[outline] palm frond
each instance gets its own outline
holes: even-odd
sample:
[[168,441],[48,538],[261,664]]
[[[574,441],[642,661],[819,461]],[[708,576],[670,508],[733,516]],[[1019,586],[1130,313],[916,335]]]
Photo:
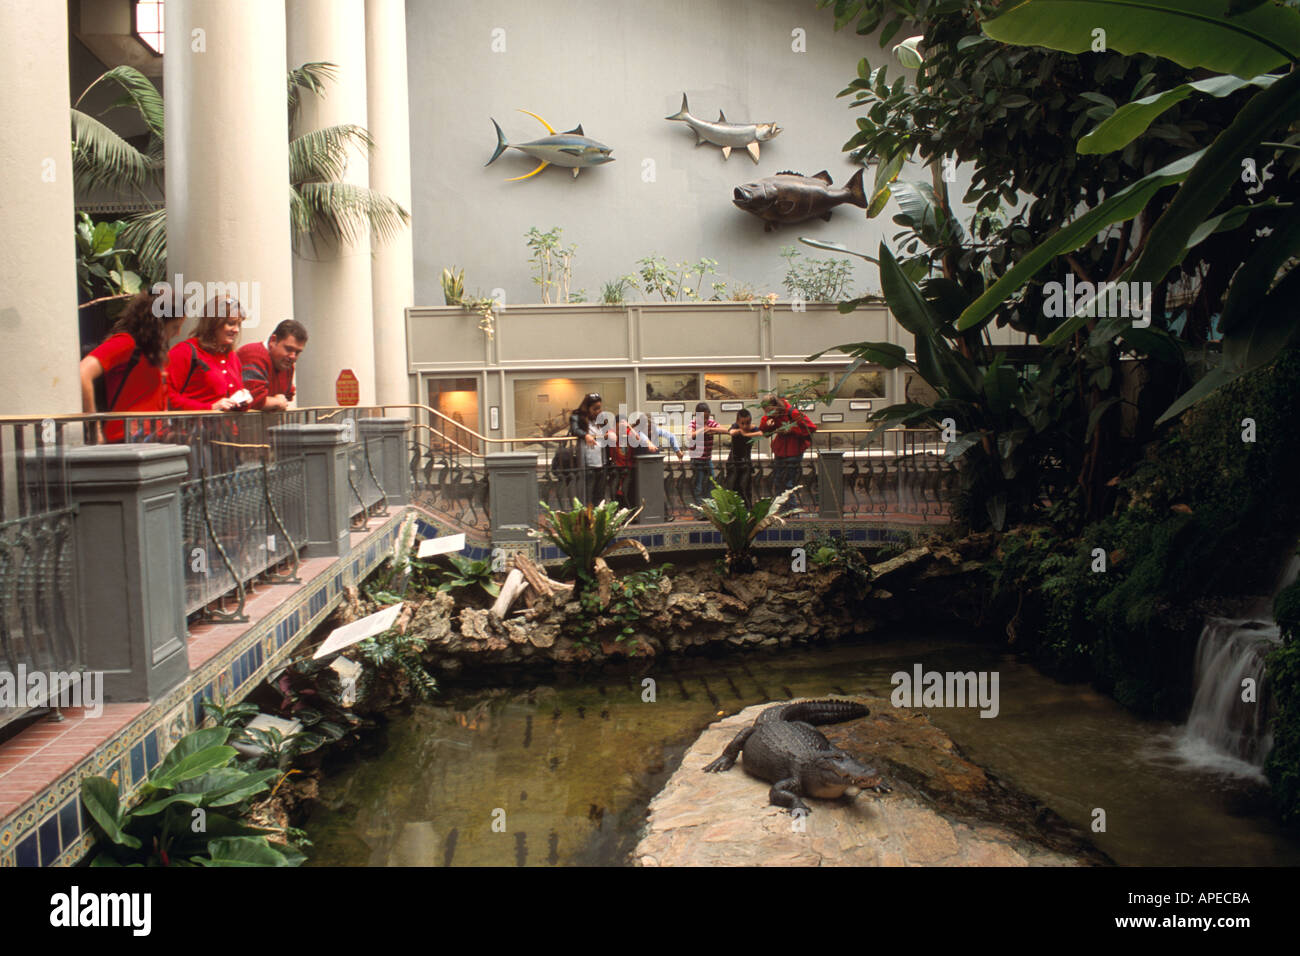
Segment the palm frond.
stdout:
[[310,182],[326,182],[339,180],[347,169],[349,147],[367,151],[375,145],[365,128],[352,124],[344,124],[310,131],[291,140],[289,144],[289,168],[290,182],[295,186]]
[[162,96],[152,82],[135,68],[121,64],[103,73],[82,93],[74,107],[79,106],[82,100],[96,87],[105,83],[115,83],[123,89],[124,95],[112,103],[105,112],[122,107],[134,107],[149,128],[152,134],[160,140],[164,138],[164,105]]
[[135,250],[139,273],[147,287],[165,278],[167,250],[166,207],[132,218],[119,235],[119,239],[124,246]]
[[301,101],[301,93],[305,91],[323,96],[325,92],[325,82],[336,80],[338,69],[335,64],[327,62],[309,62],[289,71],[287,77],[288,109],[290,121],[294,117]]
[[302,239],[321,237],[343,244],[359,242],[371,231],[381,243],[398,234],[410,221],[410,214],[392,199],[367,188],[347,183],[322,182],[301,184],[296,188],[297,200],[290,208],[296,237]]
[[77,109],[71,109],[74,180],[78,189],[90,189],[103,187],[117,191],[127,191],[143,187],[154,177],[157,168],[150,158],[99,120]]

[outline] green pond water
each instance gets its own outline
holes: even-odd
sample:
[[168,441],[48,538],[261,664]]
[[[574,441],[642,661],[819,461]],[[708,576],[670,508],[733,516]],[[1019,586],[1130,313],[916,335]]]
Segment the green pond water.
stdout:
[[[1177,756],[1178,727],[1136,718],[1086,685],[1063,685],[997,649],[956,641],[900,639],[881,642],[704,660],[647,663],[619,674],[542,685],[493,689],[445,687],[443,698],[392,718],[380,751],[333,769],[322,784],[320,805],[307,823],[310,865],[627,865],[651,798],[673,772],[685,751],[710,722],[759,702],[830,693],[890,695],[892,674],[922,664],[925,670],[998,672],[1001,710],[995,719],[981,718],[977,709],[928,709],[929,717],[949,734],[969,758],[1042,801],[1071,823],[1090,831],[1095,807],[1106,810],[1106,832],[1090,834],[1096,845],[1122,865],[1298,865],[1300,846],[1270,820],[1260,783],[1187,765]],[[655,702],[643,702],[645,677],[654,680]]]

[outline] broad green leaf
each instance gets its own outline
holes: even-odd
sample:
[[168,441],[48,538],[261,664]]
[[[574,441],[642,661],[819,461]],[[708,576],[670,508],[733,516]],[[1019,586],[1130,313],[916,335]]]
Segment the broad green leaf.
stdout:
[[893,316],[905,330],[919,337],[931,336],[935,333],[937,324],[919,288],[902,272],[897,261],[886,245],[882,241],[879,251],[882,290]]
[[1186,249],[1189,251],[1211,235],[1220,232],[1230,231],[1241,226],[1252,213],[1263,210],[1272,210],[1288,204],[1278,204],[1273,199],[1259,203],[1238,205],[1207,220],[1195,229],[1189,238]]
[[1261,241],[1235,274],[1218,323],[1219,329],[1225,336],[1233,332],[1254,313],[1256,306],[1268,293],[1279,270],[1288,259],[1300,253],[1300,217],[1293,217]]
[[226,765],[239,754],[233,747],[224,746],[210,747],[188,755],[163,772],[161,770],[150,778],[151,783],[159,789],[172,788],[178,783],[201,775],[209,771]]
[[1274,75],[1267,74],[1247,79],[1226,75],[1217,76],[1189,83],[1139,99],[1121,107],[1078,141],[1077,152],[1081,154],[1103,154],[1120,149],[1143,133],[1157,117],[1195,92],[1218,98],[1227,96],[1249,85],[1266,87],[1279,78]]
[[162,812],[172,805],[178,803],[184,803],[192,806],[199,804],[202,795],[195,793],[176,793],[169,796],[147,801],[131,811],[134,816],[151,816]]
[[844,254],[856,256],[872,263],[879,264],[878,259],[864,253],[852,250],[842,244],[835,242],[804,237],[800,237],[799,241],[808,245]]
[[205,866],[234,867],[281,867],[289,865],[288,859],[261,837],[228,837],[211,841],[209,845],[209,858],[198,857],[196,861]]
[[1222,364],[1211,370],[1170,406],[1156,421],[1158,425],[1176,416],[1223,386],[1272,362],[1283,349],[1296,344],[1300,327],[1295,319],[1294,302],[1300,295],[1300,269],[1294,269],[1274,289],[1248,319],[1243,319],[1232,332],[1224,335]]
[[1132,274],[1133,281],[1159,281],[1181,260],[1190,238],[1198,226],[1205,221],[1240,177],[1242,159],[1250,155],[1270,132],[1300,116],[1300,69],[1251,97],[1232,122],[1199,157],[1180,188],[1153,227]]
[[[188,774],[184,777],[176,777],[175,772],[181,763],[197,753],[219,747],[229,739],[231,729],[222,726],[197,730],[184,736],[176,744],[166,755],[158,768],[150,778],[150,782],[156,787],[172,787],[181,779],[189,779],[200,774],[196,773]],[[161,783],[165,779],[172,782]]]
[[956,324],[957,329],[964,330],[974,327],[989,317],[996,308],[1056,257],[1073,251],[1093,240],[1101,231],[1112,224],[1125,221],[1136,216],[1159,190],[1185,179],[1203,154],[1204,150],[1181,158],[1125,187],[1053,234],[1024,256],[962,313]]
[[837,351],[860,358],[865,362],[880,365],[889,370],[907,363],[905,347],[897,344],[886,342],[860,342],[840,345],[829,348],[808,357],[804,361],[814,361],[829,352]]
[[1088,52],[1101,40],[1106,50],[1130,55],[1143,53],[1164,57],[1190,69],[1201,68],[1248,78],[1277,69],[1300,57],[1300,10],[1268,4],[1229,18],[1226,0],[1013,0],[1003,6],[998,16],[981,23],[984,34],[1009,44],[1040,46],[1076,54]]
[[122,831],[121,808],[117,786],[106,778],[98,776],[84,778],[81,784],[81,798],[86,809],[112,842],[131,848],[140,848],[140,840]]

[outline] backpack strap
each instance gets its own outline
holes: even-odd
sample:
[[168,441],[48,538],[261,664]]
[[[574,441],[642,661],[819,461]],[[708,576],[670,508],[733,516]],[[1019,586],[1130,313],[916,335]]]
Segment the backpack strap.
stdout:
[[197,350],[193,342],[191,341],[186,344],[189,344],[191,352],[191,361],[184,382],[178,391],[183,395],[192,377],[196,365],[198,361]]
[[105,412],[110,412],[114,410],[129,378],[142,356],[142,350],[137,343],[122,375],[118,385],[108,403]]

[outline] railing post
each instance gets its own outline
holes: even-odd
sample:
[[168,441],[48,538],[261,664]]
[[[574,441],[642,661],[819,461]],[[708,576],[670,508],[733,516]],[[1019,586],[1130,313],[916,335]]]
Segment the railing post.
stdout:
[[488,486],[491,541],[529,541],[529,532],[536,527],[539,511],[539,496],[537,476],[538,460],[536,454],[519,452],[487,453],[485,460]]
[[[386,501],[389,508],[405,506],[410,500],[409,484],[410,480],[407,450],[407,435],[410,428],[410,420],[405,418],[364,418],[357,421],[358,434],[362,440],[369,439],[372,458],[378,476],[386,496]],[[375,450],[379,451],[378,460],[375,460]]]
[[351,491],[348,481],[348,426],[329,424],[286,424],[268,428],[276,455],[280,457],[303,456],[305,463],[305,492],[307,527],[307,541],[304,553],[308,557],[338,557],[349,549]]
[[820,501],[819,518],[838,520],[843,517],[843,478],[844,452],[840,450],[821,450],[817,457],[817,467]]
[[633,506],[643,508],[634,523],[638,524],[657,524],[666,522],[666,506],[664,488],[664,478],[665,456],[662,452],[634,456],[633,461],[634,472],[631,502]]
[[86,669],[103,672],[105,698],[114,701],[155,701],[184,680],[189,670],[185,622],[184,562],[215,557],[183,554],[180,485],[188,470],[189,448],[175,445],[129,444],[73,448],[66,455],[71,500],[78,508],[75,529]]

